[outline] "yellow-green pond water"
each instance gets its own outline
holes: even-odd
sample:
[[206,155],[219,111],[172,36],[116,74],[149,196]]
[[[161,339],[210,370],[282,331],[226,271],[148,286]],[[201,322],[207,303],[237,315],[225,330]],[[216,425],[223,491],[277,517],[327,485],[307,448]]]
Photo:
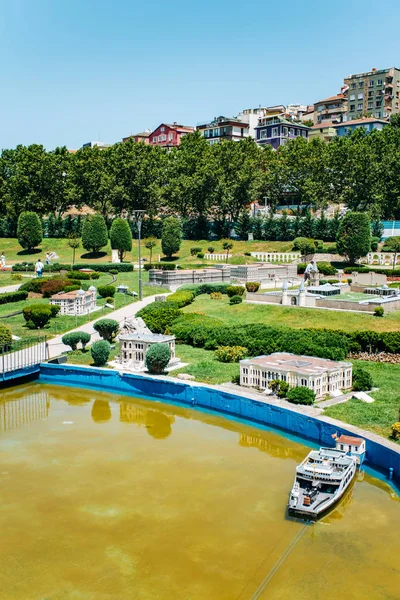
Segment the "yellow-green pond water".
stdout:
[[296,465],[309,451],[305,445],[276,433],[190,409],[97,391],[33,383],[3,391],[0,396],[0,600],[216,600],[325,600],[339,596],[352,600],[398,600],[400,596],[400,504],[394,491],[385,483],[369,474],[359,473],[353,488],[333,512],[317,523],[306,527],[300,522],[286,519],[285,511]]

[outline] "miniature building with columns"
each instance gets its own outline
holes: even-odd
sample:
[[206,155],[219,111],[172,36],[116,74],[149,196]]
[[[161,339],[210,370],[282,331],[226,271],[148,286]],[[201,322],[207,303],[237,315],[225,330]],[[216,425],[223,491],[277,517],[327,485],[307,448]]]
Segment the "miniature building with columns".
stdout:
[[72,316],[87,314],[97,309],[96,301],[97,297],[97,290],[93,285],[86,291],[81,289],[68,292],[61,292],[51,296],[49,303],[60,307],[60,314],[63,315],[74,315]]
[[240,385],[248,387],[256,387],[266,391],[269,383],[274,380],[281,380],[287,382],[291,387],[300,386],[308,387],[315,392],[317,398],[329,394],[338,394],[343,389],[349,389],[352,385],[352,364],[348,362],[330,360],[316,357],[295,355],[291,353],[278,352],[272,354],[246,359],[240,361]]
[[125,321],[118,337],[120,344],[120,364],[129,369],[137,371],[141,371],[145,369],[145,359],[147,351],[153,344],[165,343],[169,346],[171,353],[171,357],[167,368],[173,366],[180,361],[175,355],[175,336],[152,333],[141,318],[134,318]]

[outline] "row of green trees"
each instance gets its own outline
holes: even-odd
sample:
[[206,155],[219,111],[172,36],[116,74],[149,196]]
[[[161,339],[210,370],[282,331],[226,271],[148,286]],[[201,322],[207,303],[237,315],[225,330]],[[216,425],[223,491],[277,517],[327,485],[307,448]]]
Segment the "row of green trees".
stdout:
[[177,215],[183,218],[215,221],[224,229],[226,222],[236,221],[253,201],[266,198],[269,206],[298,204],[303,207],[323,208],[329,203],[343,203],[353,211],[368,211],[373,218],[400,218],[400,128],[396,119],[382,130],[369,133],[359,129],[350,136],[338,138],[327,144],[318,139],[310,141],[300,138],[289,142],[275,152],[267,145],[261,149],[251,138],[238,142],[225,142],[211,146],[197,132],[184,137],[180,146],[169,152],[157,147],[131,141],[116,144],[107,149],[83,148],[72,154],[64,146],[48,153],[41,145],[21,146],[1,152],[0,163],[0,216],[16,217],[33,206],[39,215],[61,215],[71,206],[87,205],[104,216],[142,209],[150,216]]

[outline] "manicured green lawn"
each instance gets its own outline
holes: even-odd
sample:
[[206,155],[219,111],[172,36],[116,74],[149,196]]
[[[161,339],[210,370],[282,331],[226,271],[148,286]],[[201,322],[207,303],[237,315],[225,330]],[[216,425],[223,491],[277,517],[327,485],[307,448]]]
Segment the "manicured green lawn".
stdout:
[[243,303],[231,306],[226,295],[222,300],[211,300],[210,295],[199,295],[192,304],[184,308],[183,312],[199,312],[220,319],[228,325],[256,323],[287,326],[295,328],[326,328],[350,331],[360,330],[389,331],[398,331],[400,327],[400,311],[389,313],[382,318],[378,318],[372,315],[358,313],[290,307],[285,307],[277,305]]
[[[67,358],[67,363],[72,364],[85,365],[90,366],[94,366],[90,349],[90,347],[85,350],[84,352],[81,350],[72,351],[66,354]],[[117,343],[111,350],[109,360],[114,360],[115,356],[119,354],[119,344]]]
[[[51,238],[44,238],[38,249],[32,255],[22,249],[15,238],[2,238],[0,248],[0,253],[4,250],[7,265],[13,264],[17,262],[36,262],[39,256],[44,260],[46,252],[56,252],[59,257],[56,262],[67,263],[72,262],[72,249],[68,247],[67,239]],[[243,252],[264,251],[291,251],[292,242],[233,241],[233,249],[229,251],[234,257],[232,262],[252,262],[252,257],[245,257]],[[190,248],[195,247],[202,248],[202,253],[207,253],[210,246],[214,247],[216,253],[224,253],[221,241],[212,241],[203,240],[197,241],[183,240],[175,262],[182,265],[191,264],[199,265],[203,264],[213,264],[213,261],[208,261],[191,256]],[[97,262],[111,262],[111,248],[109,243],[101,252],[97,258],[92,258],[83,247],[76,249],[75,262],[87,262],[95,264]],[[134,239],[132,251],[126,254],[125,262],[137,261],[138,253],[138,242]],[[152,261],[158,261],[158,256],[162,256],[161,243],[159,239],[157,245],[153,250]],[[149,259],[149,252],[142,242],[142,257]]]
[[183,344],[176,345],[176,355],[185,363],[189,363],[188,366],[170,372],[171,377],[175,377],[180,373],[186,373],[194,376],[197,381],[206,383],[217,384],[231,381],[233,376],[239,374],[239,363],[223,363],[216,360],[213,351],[205,350],[200,348],[196,348]]
[[352,361],[354,365],[358,365],[369,371],[373,379],[374,384],[379,390],[371,393],[370,395],[375,398],[375,403],[369,404],[355,399],[325,409],[324,414],[336,419],[343,421],[374,432],[388,438],[391,432],[391,425],[395,422],[400,420],[400,365],[395,365],[384,363],[375,363],[363,361]]

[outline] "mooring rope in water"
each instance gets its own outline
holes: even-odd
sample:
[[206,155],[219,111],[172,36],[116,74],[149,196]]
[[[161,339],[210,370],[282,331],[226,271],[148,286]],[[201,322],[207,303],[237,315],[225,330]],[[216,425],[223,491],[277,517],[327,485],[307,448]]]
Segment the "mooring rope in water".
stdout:
[[295,536],[278,560],[263,580],[257,589],[251,597],[250,600],[257,600],[263,592],[273,577],[282,565],[301,538],[305,532],[309,524],[304,524],[300,530]]

